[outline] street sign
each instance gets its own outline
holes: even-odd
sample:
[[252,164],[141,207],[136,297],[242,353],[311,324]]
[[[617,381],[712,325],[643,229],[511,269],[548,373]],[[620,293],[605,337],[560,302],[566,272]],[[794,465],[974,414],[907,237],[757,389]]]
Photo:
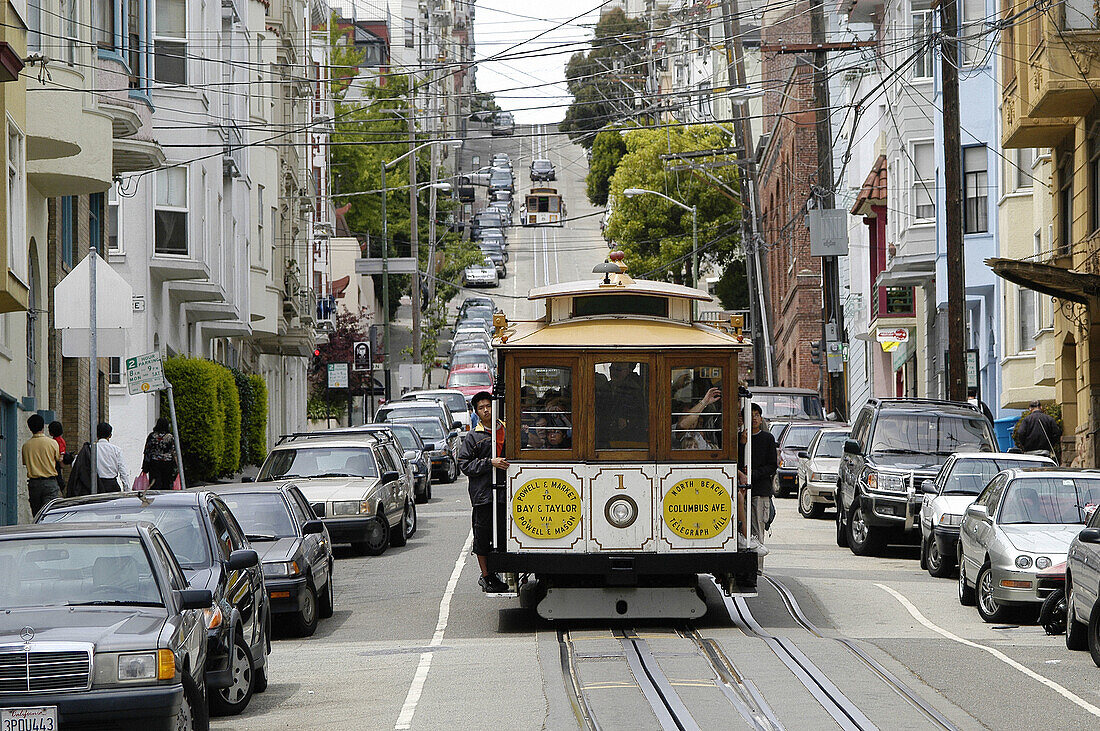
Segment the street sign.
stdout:
[[978,349],[969,349],[965,351],[966,363],[966,367],[967,385],[968,389],[973,389],[977,390],[979,386]]
[[349,387],[349,363],[328,363],[327,368],[328,388],[333,389],[345,389]]
[[167,385],[164,374],[162,359],[160,352],[154,352],[132,357],[128,357],[125,362],[129,394],[147,393],[165,389]]
[[359,372],[370,371],[372,363],[370,343],[365,341],[354,343],[353,350],[353,370]]
[[[389,274],[411,274],[417,272],[417,265],[411,257],[388,257],[385,267]],[[357,258],[355,262],[355,273],[360,274],[383,274],[383,258]]]
[[877,341],[881,343],[902,343],[909,341],[909,330],[906,328],[877,328],[876,335]]

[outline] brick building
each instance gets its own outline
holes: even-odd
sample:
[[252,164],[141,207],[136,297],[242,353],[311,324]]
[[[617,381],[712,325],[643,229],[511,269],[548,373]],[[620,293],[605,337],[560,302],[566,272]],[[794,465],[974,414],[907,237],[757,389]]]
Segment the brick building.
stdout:
[[[774,342],[776,383],[781,386],[817,389],[822,385],[822,366],[811,363],[811,342],[822,339],[822,284],[820,259],[810,256],[810,237],[804,218],[814,185],[819,185],[815,123],[812,57],[766,52],[761,55],[763,86],[773,92],[764,96],[764,133],[760,145],[759,187],[764,241],[764,272]],[[780,12],[765,14],[762,43],[803,42],[810,40],[809,2],[804,2]]]

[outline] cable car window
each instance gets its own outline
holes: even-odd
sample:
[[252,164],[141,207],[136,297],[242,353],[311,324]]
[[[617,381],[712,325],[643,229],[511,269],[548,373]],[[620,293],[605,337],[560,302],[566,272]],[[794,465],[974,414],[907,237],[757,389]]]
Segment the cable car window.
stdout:
[[596,449],[628,450],[647,450],[650,443],[649,364],[627,361],[596,362],[594,378],[595,434]]
[[671,369],[671,425],[673,450],[709,450],[722,449],[723,443],[722,392],[722,368],[713,366],[691,368],[685,367]]
[[568,449],[572,448],[573,428],[572,397],[572,368],[555,366],[551,367],[525,367],[520,370],[521,417],[521,448],[537,450]]
[[573,316],[578,317],[614,314],[651,316],[665,318],[669,316],[668,298],[642,295],[607,294],[609,295],[589,295],[575,297],[573,301]]

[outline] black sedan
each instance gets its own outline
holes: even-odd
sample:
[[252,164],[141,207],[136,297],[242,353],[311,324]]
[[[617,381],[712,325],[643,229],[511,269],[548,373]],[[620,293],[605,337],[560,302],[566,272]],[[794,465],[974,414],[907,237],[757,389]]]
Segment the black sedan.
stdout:
[[270,648],[270,607],[257,554],[228,508],[216,494],[203,490],[161,491],[111,493],[51,501],[37,516],[37,523],[55,523],[145,521],[154,525],[161,531],[191,586],[210,590],[215,602],[205,615],[208,638],[207,686],[213,690],[207,695],[212,713],[232,716],[245,710],[254,692],[261,692],[267,688],[267,659]]
[[333,555],[328,532],[297,487],[286,483],[247,483],[238,485],[217,485],[216,490],[245,531],[249,540],[259,553],[272,613],[287,616],[295,633],[300,636],[310,636],[315,632],[319,618],[330,618],[334,612]]
[[555,169],[551,161],[546,159],[534,159],[530,166],[530,180],[535,181],[554,181],[556,178]]
[[161,532],[151,525],[130,523],[19,526],[0,529],[0,681],[0,718],[4,729],[110,728],[117,729],[209,729],[209,722],[204,700],[207,651],[204,629],[214,599],[208,589],[191,589]]

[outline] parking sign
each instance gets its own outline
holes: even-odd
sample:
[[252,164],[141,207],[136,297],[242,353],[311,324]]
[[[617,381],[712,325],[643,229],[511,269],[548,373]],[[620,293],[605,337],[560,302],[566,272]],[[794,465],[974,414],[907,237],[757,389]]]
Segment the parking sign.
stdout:
[[129,394],[147,393],[164,389],[167,385],[165,380],[162,360],[159,351],[126,358],[126,367],[128,390]]

